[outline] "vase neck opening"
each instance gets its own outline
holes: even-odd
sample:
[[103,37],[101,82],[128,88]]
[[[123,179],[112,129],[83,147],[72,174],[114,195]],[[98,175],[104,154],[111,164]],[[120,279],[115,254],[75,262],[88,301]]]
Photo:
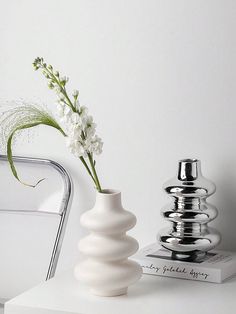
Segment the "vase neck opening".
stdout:
[[122,193],[118,190],[112,189],[103,189],[102,192],[97,192],[100,194],[105,195],[103,194],[108,195],[115,195],[120,194]]
[[109,189],[105,189],[101,191],[103,192],[98,192],[97,194],[96,201],[96,205],[97,205],[102,209],[108,209],[112,210],[119,209],[122,207],[121,202],[121,192],[117,190]]
[[201,177],[201,167],[200,160],[194,159],[184,159],[179,161],[178,172],[178,179],[182,181],[191,181],[196,180],[200,175]]

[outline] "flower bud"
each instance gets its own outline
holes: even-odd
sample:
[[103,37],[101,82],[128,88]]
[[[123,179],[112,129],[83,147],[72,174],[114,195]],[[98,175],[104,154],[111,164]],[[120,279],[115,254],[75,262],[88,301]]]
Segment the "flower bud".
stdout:
[[49,82],[48,85],[49,88],[52,89],[54,88],[54,84],[51,82]]
[[76,100],[78,96],[79,95],[79,91],[78,90],[74,90],[72,95]]

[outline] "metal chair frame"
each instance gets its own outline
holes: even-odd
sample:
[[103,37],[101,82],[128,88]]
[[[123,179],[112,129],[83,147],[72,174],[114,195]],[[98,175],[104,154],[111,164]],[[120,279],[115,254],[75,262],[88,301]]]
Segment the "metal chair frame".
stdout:
[[[0,212],[8,212],[15,213],[13,212],[22,213],[39,213],[60,215],[60,219],[57,231],[56,238],[54,243],[49,265],[47,272],[46,279],[47,280],[51,278],[55,275],[57,265],[60,253],[65,232],[66,226],[71,205],[71,202],[73,191],[72,181],[67,171],[58,163],[52,160],[39,158],[27,157],[14,156],[13,159],[14,162],[19,163],[41,165],[49,166],[53,167],[57,171],[58,171],[61,176],[63,180],[64,185],[64,189],[62,201],[61,206],[59,213],[48,213],[44,211],[36,210],[22,210],[0,209]],[[7,155],[0,155],[0,161],[7,161]]]

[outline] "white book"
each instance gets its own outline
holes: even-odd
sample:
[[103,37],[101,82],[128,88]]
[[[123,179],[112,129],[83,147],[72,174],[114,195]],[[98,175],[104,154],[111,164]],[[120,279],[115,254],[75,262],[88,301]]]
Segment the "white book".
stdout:
[[232,252],[216,250],[210,251],[202,261],[190,262],[173,260],[171,257],[171,252],[161,247],[158,243],[154,243],[138,251],[132,258],[138,262],[142,267],[145,274],[150,274],[154,275],[172,277],[184,279],[204,281],[209,282],[222,283],[226,279],[236,274],[236,252]]

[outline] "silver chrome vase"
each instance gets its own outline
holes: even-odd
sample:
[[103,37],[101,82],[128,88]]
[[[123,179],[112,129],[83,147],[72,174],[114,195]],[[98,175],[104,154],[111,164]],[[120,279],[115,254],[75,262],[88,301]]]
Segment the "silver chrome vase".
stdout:
[[165,219],[172,223],[172,228],[162,230],[158,236],[158,239],[161,245],[172,252],[172,258],[175,259],[189,261],[199,260],[203,259],[207,252],[219,244],[220,240],[220,235],[214,228],[209,228],[207,224],[217,216],[217,209],[206,201],[206,198],[213,194],[215,191],[215,184],[202,176],[200,161],[196,159],[184,159],[179,161],[177,176],[165,183],[163,187],[166,193],[171,196],[173,201],[162,209],[162,214]]

